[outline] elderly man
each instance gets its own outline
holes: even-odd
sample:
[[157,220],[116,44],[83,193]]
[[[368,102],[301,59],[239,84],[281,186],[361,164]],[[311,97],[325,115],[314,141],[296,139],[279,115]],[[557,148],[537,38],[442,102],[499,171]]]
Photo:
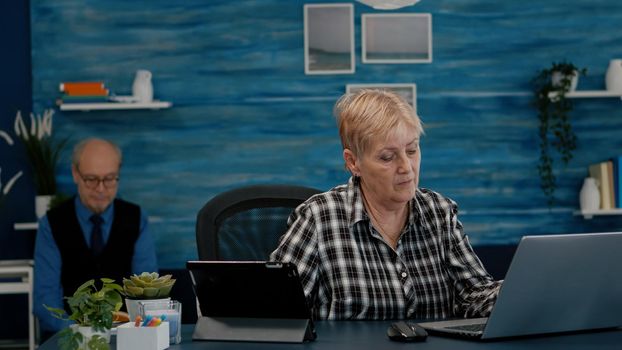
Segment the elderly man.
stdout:
[[43,338],[67,326],[68,323],[53,317],[44,305],[57,308],[64,308],[63,296],[72,294],[81,284],[90,279],[105,277],[114,279],[119,282],[133,273],[157,271],[158,267],[153,239],[147,230],[147,215],[136,205],[116,198],[122,157],[120,149],[110,141],[92,138],[81,141],[74,148],[72,159],[72,176],[77,187],[78,195],[52,209],[40,220],[35,244],[34,313],[39,319]]

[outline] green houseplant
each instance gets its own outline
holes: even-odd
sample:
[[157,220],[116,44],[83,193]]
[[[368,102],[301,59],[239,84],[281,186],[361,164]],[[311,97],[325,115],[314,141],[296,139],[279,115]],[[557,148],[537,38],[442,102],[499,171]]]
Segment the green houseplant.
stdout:
[[37,195],[55,195],[57,191],[56,180],[55,176],[60,155],[68,142],[67,138],[57,141],[53,140],[52,136],[53,110],[49,109],[44,111],[43,115],[38,115],[30,114],[30,126],[27,128],[19,110],[17,113],[14,126],[16,134],[22,142],[25,148],[28,160],[32,168]]
[[573,64],[566,62],[553,63],[550,67],[540,71],[533,80],[534,90],[534,99],[533,103],[537,111],[539,122],[538,130],[540,154],[538,168],[541,184],[541,188],[548,201],[549,206],[553,204],[556,181],[554,173],[554,161],[552,149],[558,152],[562,162],[565,166],[573,158],[573,152],[576,148],[577,138],[570,123],[569,114],[573,109],[572,101],[566,98],[566,94],[574,89],[578,76],[586,74],[586,68],[580,69]]
[[54,316],[61,319],[74,321],[75,325],[61,331],[58,345],[62,350],[75,349],[88,349],[92,350],[109,349],[108,341],[113,321],[113,312],[119,311],[122,305],[122,298],[123,288],[111,279],[101,277],[101,289],[97,288],[95,280],[90,280],[79,286],[72,296],[65,297],[71,311],[70,315],[66,316],[65,310],[46,306]]
[[14,124],[15,133],[21,141],[24,146],[29,163],[31,167],[37,196],[35,198],[35,210],[38,218],[42,217],[50,207],[51,202],[57,194],[56,172],[61,152],[65,147],[68,141],[68,137],[56,142],[52,137],[53,109],[46,109],[42,115],[30,113],[30,126],[27,128],[19,110],[17,113]]
[[123,278],[123,289],[126,296],[125,301],[130,320],[134,320],[138,313],[138,301],[151,300],[160,300],[169,298],[170,293],[176,280],[170,274],[161,276],[157,272],[147,273],[149,272],[144,272],[139,275],[133,275],[129,278]]

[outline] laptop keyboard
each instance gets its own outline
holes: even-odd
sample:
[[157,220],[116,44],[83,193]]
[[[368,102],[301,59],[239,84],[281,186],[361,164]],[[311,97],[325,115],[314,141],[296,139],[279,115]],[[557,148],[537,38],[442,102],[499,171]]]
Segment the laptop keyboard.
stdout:
[[483,332],[484,328],[485,328],[485,324],[470,324],[469,325],[465,325],[446,327],[448,329],[463,331],[479,332]]

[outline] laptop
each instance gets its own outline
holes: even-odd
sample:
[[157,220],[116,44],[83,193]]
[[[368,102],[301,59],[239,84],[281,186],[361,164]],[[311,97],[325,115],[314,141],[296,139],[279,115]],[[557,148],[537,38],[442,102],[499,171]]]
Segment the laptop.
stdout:
[[287,263],[256,261],[188,261],[187,263],[201,316],[197,322],[193,339],[202,340],[221,340],[283,342],[302,342],[306,340],[312,340],[316,337],[311,315],[295,265]]
[[622,326],[622,232],[609,233],[573,234],[532,236],[524,236],[520,242],[511,263],[493,309],[488,318],[484,318],[423,322],[418,324],[432,334],[485,339],[613,328]]

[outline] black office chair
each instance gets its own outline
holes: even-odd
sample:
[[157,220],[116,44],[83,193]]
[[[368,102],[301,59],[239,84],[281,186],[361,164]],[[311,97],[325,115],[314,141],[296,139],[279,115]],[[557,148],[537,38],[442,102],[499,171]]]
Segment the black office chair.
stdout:
[[219,194],[206,203],[197,215],[196,235],[199,260],[268,260],[270,253],[277,247],[278,241],[287,228],[287,218],[296,207],[314,194],[321,193],[317,189],[301,186],[277,184],[273,185],[253,185],[235,189]]

